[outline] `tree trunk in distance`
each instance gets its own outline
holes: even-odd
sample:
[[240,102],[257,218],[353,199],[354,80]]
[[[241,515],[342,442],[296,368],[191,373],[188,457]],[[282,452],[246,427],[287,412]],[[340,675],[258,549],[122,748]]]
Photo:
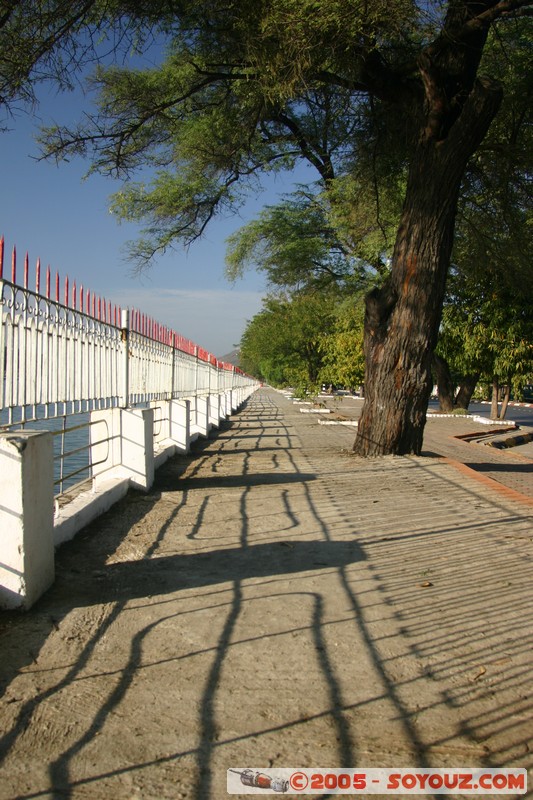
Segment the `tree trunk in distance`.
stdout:
[[499,417],[498,412],[499,388],[499,382],[497,376],[493,376],[492,391],[490,420],[498,420]]
[[455,407],[468,410],[472,395],[477,385],[479,378],[479,372],[472,375],[466,376],[461,381],[455,400]]
[[433,366],[435,373],[437,386],[440,411],[448,413],[452,412],[454,407],[454,394],[455,386],[453,381],[451,375],[447,361],[440,356],[434,353],[433,356]]
[[503,420],[505,418],[510,398],[511,387],[509,382],[505,387],[504,395],[501,406],[499,415],[499,419]]

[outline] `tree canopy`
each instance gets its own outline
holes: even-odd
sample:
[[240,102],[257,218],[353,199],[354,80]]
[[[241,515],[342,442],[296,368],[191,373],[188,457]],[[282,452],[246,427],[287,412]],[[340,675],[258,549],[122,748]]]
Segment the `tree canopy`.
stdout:
[[[378,239],[366,244],[376,260],[372,267],[384,279],[366,296],[365,351],[367,396],[355,448],[360,455],[420,452],[431,379],[430,365],[437,338],[452,247],[458,199],[467,164],[478,151],[503,100],[502,75],[513,60],[515,43],[526,40],[532,0],[435,0],[422,4],[408,0],[379,0],[367,5],[355,0],[208,0],[158,0],[148,5],[116,1],[73,4],[82,16],[67,28],[66,41],[96,13],[111,18],[117,30],[131,21],[134,30],[144,18],[165,33],[169,45],[159,66],[137,70],[100,65],[92,80],[99,93],[99,108],[73,129],[55,128],[44,133],[46,152],[61,159],[76,154],[89,156],[94,169],[126,180],[112,207],[119,216],[145,222],[145,238],[133,247],[140,265],[174,242],[190,242],[201,235],[216,213],[236,211],[264,173],[290,168],[301,158],[315,167],[325,222],[343,247],[349,274],[363,254],[357,249],[370,218]],[[333,251],[319,253],[319,243],[306,235],[303,243],[323,274],[332,268]],[[6,16],[2,30],[15,37],[16,48],[24,39],[25,17],[20,11]],[[260,222],[236,245],[245,259],[263,241]],[[290,210],[294,223],[306,224],[294,204]],[[521,46],[514,69],[524,68],[525,49]],[[147,168],[148,180],[134,183],[135,172]],[[34,11],[49,7],[34,0],[26,5]],[[403,203],[396,216],[394,199],[398,189]],[[280,264],[270,258],[266,269],[275,270]],[[64,19],[70,13],[56,0]],[[54,45],[47,53],[59,54]]]
[[168,31],[169,21],[169,3],[164,0],[64,0],[27,0],[15,2],[0,2],[0,103],[6,111],[36,102],[36,87],[43,82],[52,82],[60,89],[71,89],[83,70],[96,63],[113,55],[118,59],[133,50],[141,52],[152,43],[157,32]]
[[275,385],[291,385],[315,390],[320,380],[323,361],[323,342],[333,328],[335,317],[335,299],[330,293],[316,292],[289,297],[285,295],[272,296],[266,299],[263,310],[249,322],[242,338],[240,356],[243,367],[253,374]]
[[[146,237],[133,248],[141,263],[149,261],[155,252],[179,241],[189,242],[200,236],[214,214],[237,209],[262,172],[290,168],[298,158],[311,163],[324,187],[337,177],[350,175],[362,156],[382,178],[397,181],[399,156],[406,164],[406,148],[413,147],[421,125],[420,99],[435,105],[427,120],[437,137],[445,135],[475,79],[475,64],[468,65],[470,41],[486,36],[490,22],[528,5],[526,0],[456,4],[445,16],[440,3],[417,4],[408,0],[362,4],[348,0],[274,0],[234,4],[223,0],[211,2],[167,2],[169,38],[167,55],[161,64],[148,70],[100,66],[92,80],[100,93],[99,110],[74,129],[48,130],[45,138],[47,151],[60,158],[76,153],[91,156],[94,170],[130,179],[139,168],[149,166],[157,173],[151,182],[129,183],[116,195],[112,209],[121,217],[146,222]],[[450,75],[443,90],[449,97],[434,97],[437,72],[447,69],[464,75]],[[461,63],[452,65],[451,37],[459,44]],[[157,17],[161,2],[151,7],[152,17]],[[114,3],[127,12],[128,3]],[[93,2],[93,16],[100,6]]]

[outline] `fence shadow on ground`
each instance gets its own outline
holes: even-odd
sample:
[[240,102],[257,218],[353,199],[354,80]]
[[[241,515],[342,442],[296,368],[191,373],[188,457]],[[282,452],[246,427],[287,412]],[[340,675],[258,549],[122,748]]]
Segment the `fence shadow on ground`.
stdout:
[[[527,516],[511,512],[451,478],[438,458],[379,463],[338,462],[317,447],[310,458],[272,395],[261,393],[235,423],[223,426],[218,436],[164,466],[150,495],[132,494],[59,553],[57,584],[34,610],[3,632],[7,650],[41,624],[32,648],[37,664],[27,655],[1,667],[1,676],[7,684],[25,664],[39,670],[38,644],[78,610],[98,603],[106,610],[97,629],[87,635],[76,658],[57,681],[21,704],[0,742],[8,771],[17,755],[18,741],[31,725],[39,726],[39,710],[50,698],[62,703],[91,666],[93,679],[108,674],[112,681],[64,744],[57,742],[45,782],[19,798],[47,793],[52,797],[120,795],[121,781],[132,775],[149,797],[157,794],[157,786],[183,787],[190,800],[218,800],[225,795],[225,767],[270,762],[271,766],[302,766],[298,758],[309,758],[318,766],[374,766],[371,760],[402,753],[402,766],[495,764],[510,766],[526,736],[531,710],[527,697],[528,661],[533,630],[525,616],[524,590],[533,576],[511,537],[526,529]],[[164,751],[150,750],[149,727],[143,758],[135,754],[125,729],[139,713],[151,719],[151,709],[135,707],[135,679],[149,669],[169,669],[153,714],[175,722],[175,746]],[[113,737],[113,719],[121,711],[125,751],[118,763],[85,764],[83,755],[99,736]],[[123,657],[107,665],[97,653],[118,626]],[[182,671],[195,663],[194,682],[176,706]],[[143,552],[128,558],[120,548],[139,534]],[[127,628],[128,617],[144,608],[148,618],[137,628]],[[291,652],[307,653],[297,673],[291,665]],[[465,499],[478,509],[475,524],[467,514]],[[151,516],[158,506],[165,509],[155,526]],[[165,631],[169,643],[153,638],[158,631]],[[522,766],[531,758],[524,749]]]

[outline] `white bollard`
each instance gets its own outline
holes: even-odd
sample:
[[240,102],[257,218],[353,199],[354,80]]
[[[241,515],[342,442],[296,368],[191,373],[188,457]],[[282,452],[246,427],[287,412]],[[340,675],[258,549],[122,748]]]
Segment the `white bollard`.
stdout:
[[223,392],[221,399],[222,401],[221,409],[222,415],[222,419],[227,420],[231,415],[231,400],[230,402],[231,390],[227,390]]
[[217,428],[219,427],[221,417],[220,406],[220,394],[210,394],[208,408],[209,408],[208,423],[210,429],[214,427]]
[[169,406],[169,437],[171,441],[175,443],[179,451],[186,453],[189,451],[190,443],[190,408],[191,404],[190,400],[171,400]]
[[0,607],[7,609],[29,609],[54,581],[54,552],[53,529],[54,498],[53,479],[53,453],[52,436],[49,432],[31,431],[8,432],[0,436],[0,527],[2,544],[0,562]]
[[200,436],[206,437],[209,432],[209,398],[206,396],[198,396],[196,399],[196,421],[193,432]]
[[154,409],[121,409],[121,436],[122,448],[121,465],[130,479],[130,484],[137,489],[148,491],[154,482]]

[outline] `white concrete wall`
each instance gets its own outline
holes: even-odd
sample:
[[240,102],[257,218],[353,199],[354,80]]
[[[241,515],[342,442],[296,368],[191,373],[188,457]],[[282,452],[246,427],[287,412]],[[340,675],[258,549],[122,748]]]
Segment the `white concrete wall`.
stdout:
[[168,438],[175,443],[179,452],[188,452],[190,445],[190,413],[191,399],[183,400],[171,400],[169,403],[169,431]]
[[195,419],[191,426],[191,433],[196,438],[199,436],[207,436],[209,432],[209,397],[205,395],[203,396],[197,396],[195,406]]
[[[257,387],[244,387],[222,393],[154,403],[157,408],[122,408],[92,412],[90,434],[93,477],[91,489],[78,494],[74,500],[60,508],[54,518],[53,459],[52,434],[45,432],[21,432],[0,434],[0,590],[0,608],[29,608],[54,581],[54,548],[68,540],[127,493],[130,486],[147,492],[153,484],[155,468],[177,452],[188,452],[191,442],[200,436],[208,436],[210,430],[243,404]],[[156,418],[154,437],[154,413]]]
[[221,420],[221,396],[218,394],[209,394],[208,415],[208,422],[210,428],[218,428]]
[[53,487],[53,457],[52,434],[45,432],[24,431],[0,434],[0,472],[2,479],[0,486],[0,607],[6,609],[28,609],[54,581],[53,509],[54,502]]
[[131,487],[147,491],[151,486],[154,479],[154,409],[122,409],[121,419],[122,423],[121,435],[122,449],[121,467],[129,475]]

